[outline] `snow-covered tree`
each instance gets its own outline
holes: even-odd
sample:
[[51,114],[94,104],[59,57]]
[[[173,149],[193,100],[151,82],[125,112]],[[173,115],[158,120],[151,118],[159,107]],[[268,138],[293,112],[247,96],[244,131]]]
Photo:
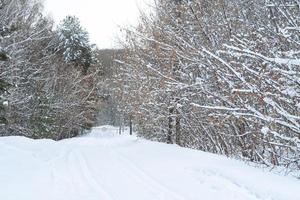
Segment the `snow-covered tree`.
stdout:
[[119,80],[123,80],[120,85],[124,100],[137,120],[135,122],[140,134],[146,137],[212,152],[234,156],[268,165],[282,165],[295,169],[299,169],[300,146],[299,89],[299,39],[300,13],[299,4],[295,1],[252,1],[234,0],[230,1],[218,0],[213,2],[208,0],[182,1],[158,0],[155,5],[155,13],[149,16],[144,16],[139,27],[133,30],[128,30],[127,39],[125,46],[127,50],[125,60],[121,62]]
[[59,39],[61,43],[64,59],[68,63],[72,63],[76,65],[81,68],[84,74],[86,74],[89,67],[95,62],[95,58],[93,50],[94,50],[94,46],[90,44],[88,32],[84,29],[82,27],[78,18],[74,16],[67,16],[61,23],[58,29]]
[[[4,93],[8,90],[7,89],[8,86],[5,80],[0,79],[0,124],[3,124],[6,120],[5,118],[4,107],[6,103],[5,104],[5,100],[2,95]],[[0,62],[3,62],[7,60],[8,58],[8,57],[5,52],[0,52]]]
[[5,93],[0,92],[0,97],[5,99],[5,118],[7,122],[4,126],[0,126],[0,135],[22,135],[34,138],[45,138],[60,139],[77,135],[91,126],[95,117],[95,99],[96,77],[97,71],[95,67],[88,72],[84,76],[80,70],[76,67],[75,63],[65,63],[63,52],[58,50],[60,46],[58,33],[53,30],[53,22],[42,15],[42,5],[39,1],[27,0],[6,0],[0,7],[0,19],[1,27],[5,27],[0,32],[0,50],[5,53],[0,62],[0,80],[11,85]]
[[8,83],[3,80],[0,80],[0,126],[6,123],[7,119],[6,121],[5,112],[5,107],[7,106],[7,102],[8,103],[3,95],[4,94],[7,92],[9,85]]

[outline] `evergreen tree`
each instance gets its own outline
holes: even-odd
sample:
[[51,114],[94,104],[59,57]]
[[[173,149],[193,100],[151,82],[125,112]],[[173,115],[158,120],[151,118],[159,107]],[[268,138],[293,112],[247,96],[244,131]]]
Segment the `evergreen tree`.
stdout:
[[93,45],[90,44],[88,32],[81,26],[78,18],[74,16],[67,16],[62,22],[58,28],[60,44],[61,44],[65,62],[74,64],[82,69],[83,74],[86,74],[88,69],[94,61],[93,49]]

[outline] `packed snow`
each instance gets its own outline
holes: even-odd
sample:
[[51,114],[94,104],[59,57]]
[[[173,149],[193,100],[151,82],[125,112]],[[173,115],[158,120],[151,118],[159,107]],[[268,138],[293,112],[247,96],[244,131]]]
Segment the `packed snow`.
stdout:
[[221,156],[171,145],[152,142],[133,136],[118,134],[118,129],[110,126],[96,127],[92,132],[85,136],[64,140],[57,142],[50,140],[33,140],[22,137],[6,137],[0,138],[0,200],[121,200],[217,200],[221,199],[228,200],[299,200],[300,179],[278,175],[271,172],[266,172],[261,169],[252,167],[242,162]]

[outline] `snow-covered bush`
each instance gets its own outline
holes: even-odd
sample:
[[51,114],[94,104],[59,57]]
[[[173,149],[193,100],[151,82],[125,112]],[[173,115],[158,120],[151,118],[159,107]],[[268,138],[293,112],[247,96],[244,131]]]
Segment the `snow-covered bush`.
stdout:
[[158,0],[156,4],[155,13],[150,16],[142,17],[140,26],[134,30],[128,30],[126,45],[127,55],[121,66],[119,80],[124,79],[120,88],[123,96],[123,104],[127,104],[134,116],[139,133],[147,137],[180,145],[241,158],[265,164],[269,166],[280,165],[293,169],[300,169],[300,118],[299,114],[300,92],[299,80],[300,72],[299,36],[300,18],[299,4],[294,1],[253,1],[233,0],[228,1],[218,0],[213,2],[208,0],[182,1]]

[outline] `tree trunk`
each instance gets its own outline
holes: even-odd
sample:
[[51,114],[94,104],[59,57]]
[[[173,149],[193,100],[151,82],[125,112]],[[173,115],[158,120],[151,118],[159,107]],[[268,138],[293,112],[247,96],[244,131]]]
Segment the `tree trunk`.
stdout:
[[176,136],[176,144],[180,146],[181,146],[181,140],[180,142],[181,137],[180,139],[181,133],[181,129],[180,118],[178,108],[176,110],[176,122],[175,126]]
[[130,114],[129,119],[129,133],[131,136],[133,131],[132,128],[132,117]]
[[168,127],[167,142],[168,144],[172,144],[173,143],[172,140],[172,135],[173,123],[172,125],[173,121],[173,117],[172,119],[173,115],[172,117],[174,110],[174,109],[172,106],[170,109],[169,107],[169,112]]

